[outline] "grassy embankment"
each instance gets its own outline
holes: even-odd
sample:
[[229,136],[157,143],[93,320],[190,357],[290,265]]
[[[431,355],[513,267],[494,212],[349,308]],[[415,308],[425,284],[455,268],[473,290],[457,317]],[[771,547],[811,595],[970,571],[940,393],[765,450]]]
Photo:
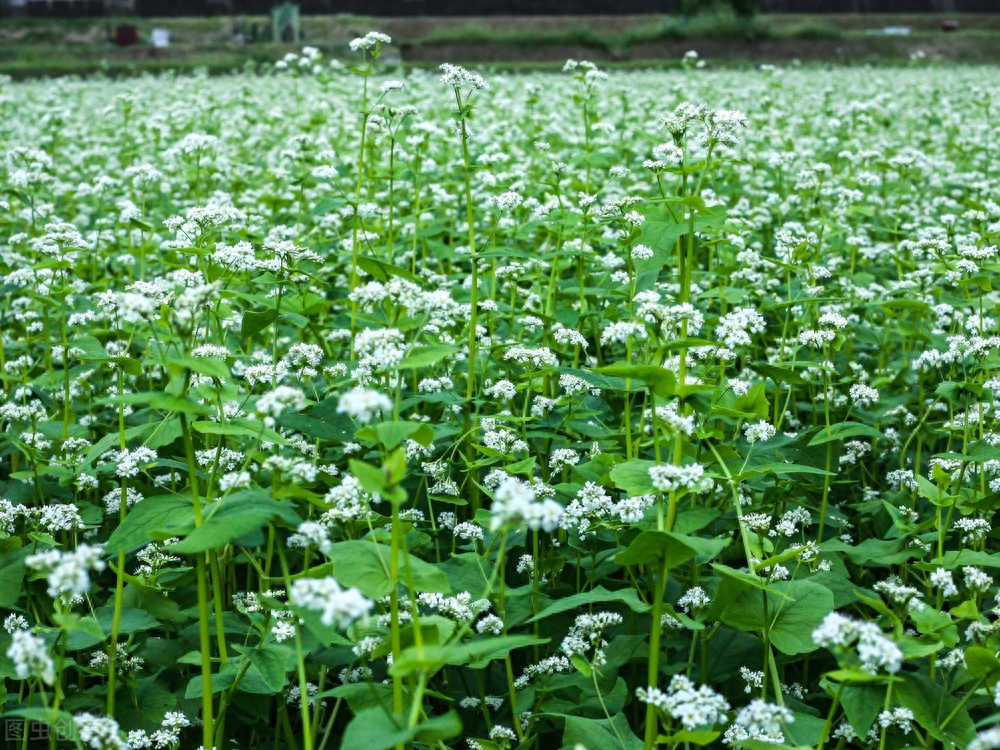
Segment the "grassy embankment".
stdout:
[[[570,57],[594,59],[612,65],[676,65],[686,49],[696,48],[703,58],[730,65],[785,61],[899,64],[919,50],[929,59],[981,63],[1000,62],[1000,16],[957,16],[959,31],[942,32],[941,17],[929,15],[853,16],[765,15],[748,22],[723,13],[686,18],[674,16],[573,17],[445,19],[441,18],[369,18],[354,16],[312,16],[301,19],[305,43],[321,47],[328,56],[346,56],[348,40],[374,27],[393,35],[403,64],[433,64],[443,60],[509,66],[550,67]],[[268,42],[270,23],[266,17],[214,18],[91,19],[0,19],[0,73],[19,78],[43,75],[90,74],[101,70],[113,75],[205,68],[214,73],[273,62],[295,47]],[[114,24],[130,21],[138,26],[141,44],[120,50],[109,42]],[[169,28],[173,41],[169,49],[155,49],[148,43],[152,28]],[[911,26],[911,35],[897,38],[874,33],[886,26]],[[233,40],[238,30],[247,33],[256,25],[261,41],[248,45]]]

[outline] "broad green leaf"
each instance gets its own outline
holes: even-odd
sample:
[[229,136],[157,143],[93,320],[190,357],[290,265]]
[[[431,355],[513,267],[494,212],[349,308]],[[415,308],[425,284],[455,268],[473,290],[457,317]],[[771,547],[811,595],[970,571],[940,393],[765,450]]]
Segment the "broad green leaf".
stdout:
[[[55,613],[52,618],[54,623],[67,633],[81,634],[80,640],[86,640],[95,644],[105,640],[105,633],[100,624],[95,618],[89,616],[85,617],[71,613]],[[87,646],[75,646],[71,648],[68,644],[67,648],[73,650]]]
[[[282,445],[289,445],[288,440],[274,430],[265,426],[262,421],[253,421],[246,419],[238,419],[227,423],[205,420],[192,423],[191,427],[196,431],[203,434],[224,435],[239,437],[248,437]],[[280,422],[285,425],[283,418]]]
[[148,497],[128,511],[125,521],[114,530],[105,544],[105,556],[112,556],[123,550],[127,552],[149,544],[154,538],[150,533],[157,530],[167,530],[173,526],[183,526],[193,520],[192,499],[174,495],[165,494]]
[[369,426],[357,431],[355,437],[362,440],[376,440],[382,443],[387,450],[392,451],[406,439],[412,439],[425,447],[433,440],[434,432],[430,426],[421,422],[401,421],[392,421],[390,422],[383,422],[373,426]]
[[0,556],[0,608],[15,609],[21,596],[25,592],[24,585],[24,578],[26,570],[25,559],[34,550],[29,546],[10,551]]
[[410,281],[418,282],[420,280],[407,269],[393,265],[372,257],[362,256],[358,258],[358,267],[363,270],[378,281],[389,281],[391,277],[395,276],[406,279]]
[[224,546],[252,531],[268,525],[272,519],[279,519],[289,526],[297,527],[302,521],[289,504],[280,503],[259,490],[244,490],[232,494],[203,508],[204,522],[179,542],[170,547],[171,553],[192,554]]
[[1000,660],[991,650],[977,646],[971,646],[965,650],[965,662],[968,673],[975,679],[986,678],[988,686],[992,687],[1000,678]]
[[[229,688],[233,685],[236,679],[236,673],[229,671],[224,672],[214,673],[211,676],[211,691],[213,695]],[[184,697],[187,700],[201,698],[204,693],[202,680],[202,676],[199,674],[189,679],[185,692]]]
[[[143,610],[130,607],[122,607],[119,622],[119,633],[125,635],[159,628],[160,624],[156,619]],[[114,605],[107,605],[94,611],[97,621],[104,633],[111,633],[113,628],[114,614]]]
[[457,660],[449,663],[460,665],[464,664],[473,669],[481,669],[487,666],[491,661],[504,658],[509,653],[514,650],[548,643],[551,639],[522,635],[490,637],[481,640],[472,640],[455,647],[454,656]]
[[865,424],[848,422],[831,426],[829,433],[825,428],[821,428],[807,444],[811,447],[833,441],[861,437],[884,439],[884,435],[877,430]]
[[824,718],[798,711],[793,711],[794,720],[786,724],[782,728],[788,744],[793,744],[797,747],[816,747],[821,740],[825,726]]
[[272,309],[261,312],[256,312],[250,311],[243,314],[241,326],[241,338],[248,339],[254,336],[275,322],[278,318],[278,314],[276,310]]
[[931,606],[926,606],[921,609],[910,611],[910,617],[916,626],[919,633],[942,643],[952,649],[957,645],[959,638],[958,628],[955,620],[947,613],[941,612]]
[[[786,596],[785,600],[767,592],[748,591],[727,606],[722,615],[722,620],[732,626],[743,630],[763,632],[768,627],[771,643],[782,653],[793,655],[811,652],[818,648],[812,638],[812,632],[833,609],[834,600],[832,592],[818,584],[802,580],[771,585]],[[767,600],[765,609],[765,595]]]
[[786,363],[770,364],[763,362],[753,362],[748,366],[759,374],[772,380],[779,383],[787,383],[791,385],[803,385],[809,382],[791,368],[786,366],[781,366]]
[[645,384],[656,396],[667,397],[672,396],[676,389],[676,377],[673,372],[665,368],[651,365],[638,365],[616,364],[603,367],[594,368],[593,372],[608,377],[638,380]]
[[231,375],[229,369],[224,362],[217,359],[206,357],[171,357],[168,363],[171,370],[181,371],[185,369],[220,380],[227,381],[231,379]]
[[610,470],[610,476],[616,487],[623,490],[630,496],[636,496],[655,493],[649,471],[651,467],[656,466],[656,462],[640,459],[631,459],[617,464]]
[[238,644],[234,644],[233,648],[246,657],[257,670],[264,683],[275,693],[279,693],[284,687],[286,680],[286,663],[291,652],[291,648],[275,643],[267,643],[261,648],[242,646]]
[[[894,695],[902,706],[911,710],[917,723],[940,742],[952,742],[958,747],[967,747],[976,736],[975,727],[965,707],[959,705],[959,699],[944,689],[940,684],[921,674],[909,672],[903,675],[903,680],[895,685]],[[943,719],[955,712],[947,726],[942,726]]]
[[[389,577],[391,556],[390,547],[364,540],[334,542],[327,556],[332,563],[332,574],[343,586],[354,586],[370,598],[379,598],[392,592],[393,585]],[[444,572],[433,565],[411,554],[407,554],[400,550],[399,555],[400,584],[406,585],[412,580],[413,592],[434,592],[447,593],[451,590]],[[330,566],[321,566],[320,571]]]
[[453,345],[436,344],[418,347],[411,350],[395,368],[400,370],[413,369],[429,366],[435,364],[459,351],[460,347]]
[[[276,421],[284,428],[298,432],[311,438],[342,442],[346,442],[352,439],[354,435],[354,424],[346,414],[331,414],[322,418],[315,416],[316,409],[307,414],[285,414]],[[276,442],[271,438],[269,442]]]
[[753,386],[748,393],[738,397],[731,407],[736,411],[752,415],[753,418],[760,419],[767,419],[770,409],[766,395],[765,384],[761,382]]
[[564,747],[582,746],[590,750],[642,750],[644,742],[635,735],[625,714],[619,712],[609,719],[594,719],[572,716],[566,718],[562,741]]
[[730,539],[705,539],[668,532],[651,530],[643,532],[628,544],[627,548],[615,556],[615,562],[621,565],[634,565],[651,563],[663,559],[669,570],[693,558],[703,556],[710,559],[720,553],[729,543]]
[[179,396],[164,392],[143,392],[141,393],[132,393],[117,397],[96,399],[96,403],[114,404],[143,405],[155,409],[171,413],[194,414],[212,414],[212,408],[187,396]]
[[719,738],[722,733],[717,731],[694,731],[682,730],[667,736],[661,735],[657,738],[657,746],[679,746],[683,743],[700,747],[709,745]]
[[462,733],[462,723],[457,713],[453,711],[421,721],[416,727],[408,728],[404,718],[397,715],[389,715],[384,708],[379,707],[364,710],[356,715],[346,727],[340,750],[387,750],[397,745],[406,744],[415,739],[428,745],[433,745],[458,736]]
[[631,588],[610,591],[601,586],[597,586],[593,590],[560,599],[526,622],[530,623],[544,619],[560,613],[570,611],[593,604],[599,604],[617,602],[624,604],[634,611],[640,613],[648,612],[651,607],[640,600],[635,590]]
[[355,715],[345,729],[340,750],[388,750],[396,746],[409,743],[414,739],[426,744],[432,745],[457,736],[462,733],[461,720],[454,711],[422,721],[415,727],[407,729],[407,722],[402,716],[388,714],[383,707],[364,709]]

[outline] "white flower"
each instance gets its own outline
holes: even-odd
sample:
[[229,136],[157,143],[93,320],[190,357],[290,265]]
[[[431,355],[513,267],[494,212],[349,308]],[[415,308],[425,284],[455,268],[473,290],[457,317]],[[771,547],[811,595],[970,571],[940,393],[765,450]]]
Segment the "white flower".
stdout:
[[634,260],[646,260],[653,257],[654,251],[645,245],[639,244],[632,249],[631,255]]
[[954,583],[951,571],[944,568],[937,568],[931,573],[930,580],[935,589],[939,589],[944,597],[954,596],[958,594],[958,589]]
[[512,191],[508,191],[493,197],[491,200],[501,211],[508,212],[513,210],[520,206],[523,202],[523,197],[519,194]]
[[727,348],[733,349],[739,346],[749,346],[752,342],[751,334],[762,332],[765,328],[765,321],[763,316],[753,309],[744,307],[735,309],[721,318],[715,332],[717,338],[723,342]]
[[768,703],[760,699],[756,699],[747,706],[740,709],[736,717],[734,724],[728,728],[722,740],[727,744],[732,744],[747,740],[754,740],[771,744],[780,744],[784,742],[784,736],[782,732],[782,725],[794,722],[794,716],[788,708]]
[[894,641],[884,635],[875,623],[856,621],[832,611],[813,632],[812,639],[819,646],[833,649],[844,648],[856,643],[857,656],[863,668],[876,675],[881,668],[891,674],[898,672],[902,665],[903,654]]
[[776,428],[765,420],[761,420],[756,423],[745,423],[743,427],[743,431],[746,438],[750,443],[763,442],[768,440],[776,434]]
[[55,680],[55,670],[54,663],[43,640],[26,630],[17,629],[12,634],[12,641],[6,653],[14,664],[16,674],[19,679],[24,680],[31,676],[39,678],[49,685],[53,684]]
[[295,624],[283,621],[279,621],[273,626],[271,631],[274,636],[276,641],[279,643],[294,637],[296,632]]
[[505,478],[494,493],[494,501],[490,509],[492,513],[491,530],[495,531],[505,526],[526,526],[531,529],[552,532],[558,527],[565,511],[559,503],[547,498],[536,503],[536,493],[529,485],[515,478]]
[[677,466],[667,464],[651,466],[648,470],[654,489],[666,492],[670,492],[685,489],[700,491],[707,488],[704,476],[704,467],[699,464],[691,464],[684,466]]
[[854,384],[849,388],[850,397],[855,405],[861,408],[869,408],[879,402],[879,390],[863,384]]
[[349,46],[352,51],[367,50],[382,44],[388,44],[392,42],[391,37],[383,33],[374,31],[369,31],[365,36],[356,38],[351,41]]
[[120,477],[134,477],[138,475],[141,466],[156,461],[157,455],[155,451],[144,446],[140,446],[131,451],[127,450],[119,451],[113,461],[117,465],[116,474]]
[[52,549],[29,556],[25,559],[26,566],[47,575],[48,593],[53,599],[59,599],[66,603],[71,602],[74,597],[80,597],[87,593],[90,587],[89,571],[101,572],[106,566],[101,557],[103,553],[103,546],[99,545],[80,544],[73,552],[66,552],[56,549]]
[[699,586],[694,586],[687,591],[676,603],[689,615],[692,611],[696,612],[709,604],[711,600],[703,589]]
[[364,597],[357,588],[343,589],[333,577],[316,579],[312,578],[300,578],[292,584],[290,595],[291,601],[299,607],[322,612],[321,621],[323,625],[346,629],[356,620],[366,617],[374,606],[374,602]]
[[272,390],[265,393],[256,401],[255,412],[264,417],[264,422],[269,426],[273,426],[274,420],[287,411],[297,412],[305,408],[306,400],[304,392],[300,389],[281,385]]
[[121,739],[119,726],[115,719],[110,717],[101,717],[86,713],[73,716],[73,720],[81,741],[85,747],[94,750],[129,750],[129,745]]
[[636,696],[639,701],[656,707],[665,713],[680,721],[684,728],[690,731],[703,726],[712,726],[721,722],[730,706],[724,697],[705,685],[695,688],[694,683],[682,675],[674,675],[666,692],[656,687],[641,688],[636,689]]
[[393,403],[386,395],[374,390],[358,388],[344,394],[340,399],[337,410],[338,413],[345,413],[363,423],[371,422],[377,413],[390,413],[393,408]]

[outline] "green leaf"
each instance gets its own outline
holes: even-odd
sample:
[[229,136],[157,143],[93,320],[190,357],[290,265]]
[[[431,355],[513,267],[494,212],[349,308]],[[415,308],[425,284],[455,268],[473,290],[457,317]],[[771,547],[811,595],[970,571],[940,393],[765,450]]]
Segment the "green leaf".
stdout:
[[179,396],[164,392],[140,392],[116,397],[95,399],[95,403],[109,404],[145,405],[151,408],[172,413],[197,414],[211,414],[213,409],[186,396]]
[[564,747],[582,746],[590,750],[642,750],[644,744],[633,732],[626,716],[621,711],[609,719],[594,719],[572,716],[566,718],[562,742]]
[[456,660],[448,663],[468,666],[473,669],[481,669],[487,666],[491,661],[504,658],[513,650],[526,647],[547,644],[551,639],[522,635],[492,637],[482,640],[469,641],[454,648]]
[[457,713],[453,711],[421,721],[416,727],[408,728],[405,719],[397,714],[390,715],[380,706],[359,711],[346,727],[339,750],[387,750],[397,745],[408,744],[414,739],[428,745],[433,745],[458,736],[462,733],[462,723]]
[[83,617],[70,613],[54,613],[52,617],[54,623],[67,633],[74,632],[83,634],[84,638],[90,640],[94,643],[99,643],[105,639],[105,633],[98,621],[92,617]]
[[877,430],[867,425],[859,423],[843,423],[832,426],[829,434],[825,428],[821,428],[809,442],[808,446],[814,446],[837,440],[844,440],[849,438],[862,437],[879,438],[883,440],[885,436]]
[[[227,672],[212,673],[211,678],[211,691],[213,695],[229,688],[234,684],[237,674],[228,670]],[[203,691],[202,676],[199,674],[190,679],[187,685],[184,696],[188,700],[203,697]]]
[[441,743],[445,740],[451,739],[461,735],[463,727],[460,717],[455,711],[448,711],[447,713],[421,721],[416,728],[416,740],[429,746]]
[[[227,423],[223,423],[207,420],[194,422],[190,426],[196,431],[203,434],[225,435],[239,437],[249,437],[282,445],[289,445],[288,440],[274,430],[265,426],[263,422],[244,419],[238,419]],[[278,419],[279,423],[285,424],[283,419]]]
[[[727,606],[722,615],[723,622],[746,631],[764,631],[768,626],[771,643],[784,654],[793,655],[811,652],[818,648],[812,638],[812,633],[829,613],[833,611],[834,599],[832,592],[818,584],[802,580],[772,585],[778,591],[786,595],[785,600],[771,593],[749,590]],[[767,599],[766,610],[763,602],[766,595]]]
[[665,368],[651,365],[638,365],[617,364],[593,369],[595,373],[609,377],[638,380],[644,383],[657,396],[668,397],[673,395],[676,390],[676,378],[673,372]]
[[[327,555],[332,565],[332,574],[342,585],[356,587],[368,598],[379,598],[392,592],[393,585],[389,577],[391,551],[389,547],[374,542],[361,540],[335,542]],[[414,591],[448,593],[451,589],[443,571],[413,555],[398,550],[401,583],[406,584],[411,579]],[[320,566],[320,571],[330,566]]]
[[389,422],[383,422],[373,426],[369,426],[357,431],[355,437],[362,440],[376,440],[382,443],[385,448],[390,451],[394,449],[407,438],[412,439],[425,447],[433,440],[434,432],[430,426],[421,422],[401,421],[393,421]]
[[601,586],[597,586],[593,590],[560,599],[527,621],[529,623],[544,619],[560,613],[573,610],[591,604],[618,602],[625,604],[632,610],[639,613],[646,613],[651,607],[640,600],[635,590],[631,588],[610,591]]
[[766,396],[765,384],[761,382],[753,386],[749,392],[737,398],[732,407],[735,411],[754,416],[752,418],[763,419],[768,417],[770,409]]
[[926,606],[921,609],[911,611],[910,616],[920,633],[951,648],[957,645],[959,637],[956,621],[947,613],[942,612],[930,606]]
[[709,745],[717,739],[723,733],[716,731],[694,731],[682,730],[667,736],[660,736],[657,740],[657,746],[668,746],[677,747],[684,743],[697,746],[704,746]]
[[632,565],[645,564],[664,559],[667,568],[671,569],[692,558],[705,556],[710,559],[720,553],[729,543],[730,539],[706,539],[668,532],[651,530],[642,532],[621,552],[615,556],[615,562],[621,565]]
[[286,663],[291,652],[291,648],[275,643],[267,643],[261,648],[241,646],[237,644],[232,645],[234,649],[245,656],[258,671],[263,681],[274,693],[278,693],[284,688],[286,680]]
[[381,494],[384,490],[388,479],[382,469],[378,468],[359,460],[351,459],[349,465],[351,473],[359,482],[363,490],[371,494]]
[[[122,607],[119,622],[119,633],[125,635],[159,628],[160,624],[156,619],[143,610],[130,607]],[[115,610],[114,605],[108,605],[95,610],[95,616],[104,633],[112,633]]]
[[347,724],[339,750],[386,750],[410,742],[414,736],[415,730],[407,728],[405,719],[398,715],[389,715],[383,708],[370,708],[359,713]]
[[[932,736],[940,741],[953,743],[958,747],[967,747],[976,736],[975,728],[967,710],[959,704],[959,699],[949,692],[945,691],[942,686],[928,677],[917,673],[904,673],[902,681],[895,685],[894,694],[901,704],[912,711],[917,722]],[[954,715],[945,728],[941,724],[953,711]]]
[[155,539],[150,533],[157,530],[166,530],[173,526],[183,526],[193,519],[192,499],[173,495],[153,495],[145,499],[130,510],[123,523],[118,526],[110,536],[105,544],[105,556],[114,556],[120,551],[129,551],[144,546]]
[[800,385],[810,383],[793,369],[781,365],[788,363],[770,364],[763,362],[753,362],[748,366],[762,376],[769,378],[777,383],[783,382],[792,385]]
[[971,646],[965,650],[965,662],[968,673],[975,679],[986,678],[989,687],[995,685],[1000,677],[1000,660],[991,650],[977,646]]
[[204,523],[192,531],[181,541],[169,547],[172,553],[193,554],[224,546],[244,535],[268,525],[274,517],[291,526],[299,526],[301,519],[290,505],[278,502],[259,490],[244,490],[232,494],[204,508]]
[[276,310],[272,309],[261,312],[244,312],[241,325],[241,337],[244,339],[249,339],[272,324],[277,320],[278,314]]
[[[296,431],[313,438],[341,442],[348,442],[353,438],[355,429],[352,420],[345,414],[333,414],[326,418],[320,418],[314,415],[316,410],[307,414],[287,414],[277,419],[278,424],[287,429]],[[275,442],[272,438],[269,442]]]
[[612,469],[609,474],[616,487],[623,490],[630,496],[636,496],[655,493],[649,473],[650,468],[656,465],[657,462],[639,459],[631,459],[617,464]]
[[358,267],[378,281],[387,281],[394,276],[417,282],[418,278],[407,269],[387,263],[372,257],[362,256],[357,259]]
[[884,685],[864,684],[852,684],[845,687],[841,695],[841,702],[851,726],[860,737],[864,737],[873,725],[879,712],[883,707],[886,689]]
[[214,358],[204,357],[172,357],[169,361],[169,368],[173,371],[181,371],[185,369],[220,380],[227,381],[231,380],[231,375],[229,369],[224,362]]
[[787,742],[797,747],[816,747],[822,739],[825,726],[825,719],[799,711],[793,711],[793,721],[784,724],[782,728]]
[[310,211],[311,216],[323,215],[330,214],[347,203],[346,199],[335,197],[325,197],[318,202]]
[[395,368],[400,370],[413,369],[429,366],[435,364],[459,351],[460,347],[453,345],[436,344],[418,347],[411,350]]
[[8,609],[14,609],[24,591],[24,578],[26,570],[25,559],[33,551],[30,545],[6,553],[0,556],[0,607]]

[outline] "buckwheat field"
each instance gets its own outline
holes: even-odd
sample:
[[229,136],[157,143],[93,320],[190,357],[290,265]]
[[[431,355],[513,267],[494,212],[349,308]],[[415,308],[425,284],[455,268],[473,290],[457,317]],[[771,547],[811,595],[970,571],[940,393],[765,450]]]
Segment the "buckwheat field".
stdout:
[[985,68],[701,70],[609,72],[571,60],[560,75],[387,68],[390,39],[374,32],[355,41],[352,68],[307,49],[262,73],[0,83],[0,295],[2,396],[0,408],[0,658],[7,746],[106,750],[496,748],[1000,748],[999,552],[992,520],[1000,503],[1000,320],[998,292],[1000,72]]

